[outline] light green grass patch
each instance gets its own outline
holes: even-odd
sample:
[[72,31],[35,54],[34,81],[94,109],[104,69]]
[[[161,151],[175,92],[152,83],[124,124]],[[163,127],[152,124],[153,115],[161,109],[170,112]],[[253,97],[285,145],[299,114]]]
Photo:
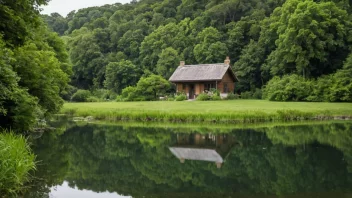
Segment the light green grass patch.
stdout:
[[78,116],[91,116],[101,120],[130,120],[143,121],[145,120],[179,122],[202,122],[206,121],[217,122],[245,122],[298,120],[304,120],[321,118],[324,119],[331,118],[338,116],[352,116],[352,103],[325,103],[303,102],[274,102],[262,100],[234,100],[230,101],[166,101],[144,102],[113,102],[91,103],[65,103],[62,113]]

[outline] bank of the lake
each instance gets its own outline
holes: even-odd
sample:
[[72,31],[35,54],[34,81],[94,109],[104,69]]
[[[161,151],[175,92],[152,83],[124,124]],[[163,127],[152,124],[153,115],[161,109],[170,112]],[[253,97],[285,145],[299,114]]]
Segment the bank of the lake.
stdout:
[[23,190],[25,182],[30,181],[29,172],[35,169],[35,156],[32,152],[24,136],[16,135],[12,132],[0,130],[0,197],[5,197],[9,196],[14,197]]
[[165,101],[143,102],[111,102],[89,103],[66,103],[61,111],[63,114],[81,117],[92,116],[98,120],[121,121],[153,121],[176,122],[216,122],[220,123],[231,122],[246,122],[284,121],[303,120],[315,120],[352,119],[352,103],[326,103],[304,102],[274,102],[262,100],[232,100],[230,101]]

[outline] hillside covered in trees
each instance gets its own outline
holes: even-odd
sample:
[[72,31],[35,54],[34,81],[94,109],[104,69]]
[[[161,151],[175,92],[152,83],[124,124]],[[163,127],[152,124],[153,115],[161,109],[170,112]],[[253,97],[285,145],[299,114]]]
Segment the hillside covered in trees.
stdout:
[[289,100],[304,101],[352,101],[352,56],[351,52],[352,30],[350,1],[346,0],[209,0],[134,0],[127,4],[117,4],[87,8],[71,12],[65,17],[55,13],[43,16],[49,27],[60,35],[66,41],[70,59],[73,67],[72,84],[75,88],[95,90],[108,89],[119,95],[124,88],[135,85],[141,77],[156,74],[168,79],[181,60],[185,60],[186,64],[213,63],[223,62],[225,56],[230,56],[233,68],[240,81],[236,86],[236,93],[254,97],[261,96],[262,91],[264,99],[285,101]]

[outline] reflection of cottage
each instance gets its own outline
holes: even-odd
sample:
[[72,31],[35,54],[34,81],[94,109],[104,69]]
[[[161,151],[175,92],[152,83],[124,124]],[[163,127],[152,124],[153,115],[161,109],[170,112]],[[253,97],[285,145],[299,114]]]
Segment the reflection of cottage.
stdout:
[[180,66],[178,67],[170,78],[169,81],[176,84],[176,88],[177,92],[184,92],[189,99],[193,99],[197,97],[201,93],[209,91],[213,88],[219,90],[222,97],[226,97],[228,93],[234,93],[235,84],[238,80],[230,66],[230,60],[228,56],[224,62],[224,63],[211,64],[189,65],[185,65],[184,61],[180,61]]
[[214,162],[219,169],[221,167],[225,157],[229,151],[235,143],[235,139],[231,136],[225,135],[219,135],[205,134],[207,135],[199,134],[177,134],[177,142],[174,146],[169,148],[172,153],[179,159],[182,164],[187,160],[194,160],[207,161]]

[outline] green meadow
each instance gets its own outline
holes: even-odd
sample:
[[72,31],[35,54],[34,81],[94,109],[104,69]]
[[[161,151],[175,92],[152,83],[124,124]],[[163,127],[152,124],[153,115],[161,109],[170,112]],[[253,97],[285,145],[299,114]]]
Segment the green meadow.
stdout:
[[344,119],[352,117],[352,103],[329,103],[297,102],[274,102],[263,100],[233,100],[229,101],[164,101],[142,102],[112,102],[90,103],[66,103],[61,111],[63,114],[81,117],[92,116],[98,120],[123,121],[158,121],[181,122],[250,122],[273,121],[313,120]]

